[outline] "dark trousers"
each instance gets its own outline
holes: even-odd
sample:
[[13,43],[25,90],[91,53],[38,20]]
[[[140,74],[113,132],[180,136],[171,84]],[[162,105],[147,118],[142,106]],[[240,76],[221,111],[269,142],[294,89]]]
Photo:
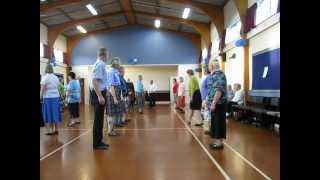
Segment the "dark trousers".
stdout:
[[215,109],[212,113],[211,111],[211,125],[210,129],[211,137],[217,139],[225,139],[226,137],[226,104],[217,104]]
[[[103,136],[103,125],[104,121],[105,105],[100,105],[98,99],[98,98],[95,92],[92,92],[92,99],[94,107],[94,116],[93,133],[93,146],[98,146],[102,142]],[[106,91],[102,91],[101,93],[106,101]]]
[[227,112],[232,115],[234,110],[233,109],[232,105],[237,105],[238,103],[230,101],[227,103]]
[[75,103],[68,103],[68,108],[70,115],[71,118],[79,118],[79,103],[77,102]]
[[156,105],[155,94],[156,93],[150,93],[149,96],[149,105],[150,107],[154,107]]

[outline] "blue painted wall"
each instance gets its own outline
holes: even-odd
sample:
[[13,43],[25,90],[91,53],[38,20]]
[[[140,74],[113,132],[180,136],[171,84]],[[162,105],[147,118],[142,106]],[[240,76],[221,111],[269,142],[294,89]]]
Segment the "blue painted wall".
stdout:
[[197,63],[198,55],[195,45],[187,37],[170,32],[159,31],[141,26],[132,26],[128,27],[124,27],[112,32],[100,33],[96,35],[83,38],[76,46],[73,51],[71,62],[72,65],[90,65],[94,63],[96,59],[96,52],[101,47],[106,47],[110,52],[112,57],[116,56],[121,58],[122,64],[130,64],[129,60],[133,58],[138,58],[138,64],[193,64]]
[[[255,90],[280,90],[280,48],[269,51],[267,51],[263,53],[253,56],[253,72],[252,70],[253,76],[252,74],[253,79],[252,84],[252,89]],[[262,77],[264,70],[265,65],[266,66],[270,67],[269,68],[266,78]]]

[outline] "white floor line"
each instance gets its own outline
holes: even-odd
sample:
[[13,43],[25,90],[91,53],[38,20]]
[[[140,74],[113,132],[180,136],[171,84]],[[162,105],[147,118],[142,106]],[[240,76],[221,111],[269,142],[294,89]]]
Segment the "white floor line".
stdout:
[[[150,131],[165,130],[185,130],[188,128],[139,128],[141,129],[137,128],[136,129],[134,128],[132,129],[128,128],[125,128],[121,129],[114,129],[117,131]],[[193,128],[196,129],[201,129],[199,128]]]
[[60,150],[72,143],[77,140],[81,137],[89,133],[91,130],[87,130],[87,131],[81,134],[75,138],[64,144],[55,150],[47,154],[41,158],[40,157],[40,161],[41,161],[47,158],[55,153]]
[[[91,129],[77,129],[71,128],[73,129],[69,128],[71,129],[58,129],[58,131],[86,131]],[[46,132],[49,130],[45,129],[41,129],[40,132]]]
[[238,156],[249,165],[258,172],[266,179],[268,180],[272,180],[270,177],[265,174],[248,160],[244,157],[238,152],[234,149],[228,144],[224,142],[222,143],[225,145]]
[[231,180],[231,179],[223,169],[213,157],[208,151],[205,147],[193,132],[184,121],[178,113],[174,110],[174,111],[177,115],[180,121],[184,124],[186,128],[198,143],[202,148],[206,154],[207,154],[209,158],[215,165],[224,177],[227,180]]

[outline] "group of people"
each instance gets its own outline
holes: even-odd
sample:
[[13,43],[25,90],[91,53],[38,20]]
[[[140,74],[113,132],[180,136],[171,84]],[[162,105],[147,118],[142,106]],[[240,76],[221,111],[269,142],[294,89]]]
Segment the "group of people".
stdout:
[[48,131],[46,135],[58,135],[58,124],[62,121],[61,106],[65,102],[67,102],[68,108],[70,115],[70,121],[68,124],[69,127],[73,127],[75,125],[80,123],[79,114],[80,90],[80,84],[76,77],[75,72],[69,72],[68,77],[69,82],[65,88],[63,86],[59,79],[54,73],[52,65],[48,64],[45,70],[45,74],[42,78],[40,74],[40,127],[47,125]]
[[[211,149],[223,149],[223,139],[226,139],[226,118],[232,111],[232,104],[239,104],[243,103],[243,97],[244,95],[240,84],[234,84],[234,90],[232,90],[231,85],[227,85],[227,81],[224,72],[220,70],[219,62],[216,60],[211,60],[208,65],[204,69],[204,76],[199,84],[198,79],[194,76],[194,71],[190,69],[187,72],[189,78],[188,85],[190,101],[189,106],[190,112],[187,121],[186,119],[188,125],[203,126],[203,124],[207,123],[208,129],[205,133],[211,136],[215,140],[213,144],[209,144]],[[179,77],[179,83],[174,79],[172,91],[173,90],[175,106],[177,111],[184,114],[185,100],[185,86],[183,81],[183,77]]]
[[143,112],[146,94],[150,102],[149,106],[152,108],[156,105],[155,94],[157,87],[151,79],[148,89],[144,87],[142,75],[139,75],[135,87],[129,78],[127,82],[124,77],[125,73],[124,67],[120,65],[120,58],[116,57],[111,58],[111,67],[106,69],[106,63],[109,58],[109,52],[104,47],[98,50],[97,60],[94,64],[93,68],[91,89],[92,103],[94,105],[94,109],[93,142],[93,148],[103,150],[107,149],[109,145],[103,142],[103,133],[104,112],[107,116],[108,130],[108,136],[118,136],[119,134],[115,131],[114,127],[122,127],[131,120],[126,118],[128,113],[134,111],[134,106],[136,103],[139,114],[143,114]]

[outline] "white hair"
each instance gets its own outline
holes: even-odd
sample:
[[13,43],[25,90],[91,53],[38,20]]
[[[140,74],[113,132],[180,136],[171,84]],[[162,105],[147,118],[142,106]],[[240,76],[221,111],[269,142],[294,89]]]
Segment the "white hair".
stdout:
[[217,59],[214,59],[210,61],[210,66],[212,66],[212,68],[218,70],[216,69],[220,69],[220,65]]

